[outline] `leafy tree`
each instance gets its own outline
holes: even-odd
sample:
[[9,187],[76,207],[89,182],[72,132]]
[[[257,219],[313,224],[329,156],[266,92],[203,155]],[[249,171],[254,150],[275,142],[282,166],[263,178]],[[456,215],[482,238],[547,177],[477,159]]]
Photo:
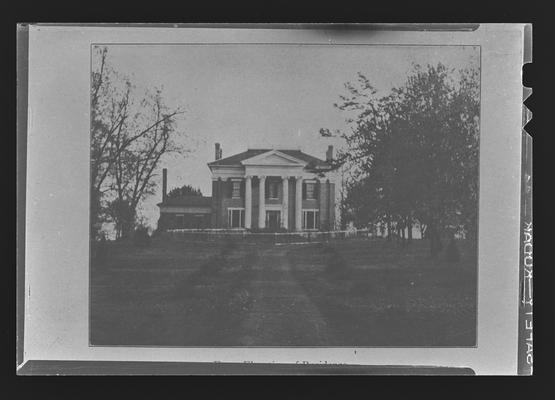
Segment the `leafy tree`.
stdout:
[[347,164],[350,170],[345,205],[354,215],[358,225],[380,222],[388,226],[389,237],[395,232],[403,237],[405,229],[410,240],[414,224],[420,225],[430,242],[432,256],[442,248],[441,237],[458,233],[475,236],[477,219],[479,99],[479,81],[477,72],[473,70],[453,71],[439,64],[424,67],[416,65],[404,85],[393,89],[388,95],[380,96],[365,76],[359,73],[357,84],[346,83],[348,95],[340,96],[341,102],[335,106],[354,117],[347,118],[351,130],[332,133],[325,128],[320,131],[323,136],[337,135],[344,139],[346,147],[338,153],[335,166]]
[[172,188],[167,195],[168,198],[175,198],[185,196],[196,196],[201,197],[203,196],[201,190],[197,188],[195,188],[189,185],[184,185],[184,186],[177,188]]

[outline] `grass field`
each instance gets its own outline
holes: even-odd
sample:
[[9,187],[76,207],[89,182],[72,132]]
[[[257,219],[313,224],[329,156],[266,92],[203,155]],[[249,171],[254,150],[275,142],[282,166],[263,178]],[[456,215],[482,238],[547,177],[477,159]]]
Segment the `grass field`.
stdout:
[[95,345],[222,346],[475,346],[477,269],[476,252],[466,243],[460,240],[461,260],[457,263],[446,263],[441,256],[436,260],[429,259],[427,241],[414,240],[407,248],[384,240],[355,239],[326,244],[290,245],[257,244],[242,242],[198,242],[174,241],[157,238],[148,248],[138,248],[126,243],[108,243],[108,255],[103,261],[91,264],[90,343]]

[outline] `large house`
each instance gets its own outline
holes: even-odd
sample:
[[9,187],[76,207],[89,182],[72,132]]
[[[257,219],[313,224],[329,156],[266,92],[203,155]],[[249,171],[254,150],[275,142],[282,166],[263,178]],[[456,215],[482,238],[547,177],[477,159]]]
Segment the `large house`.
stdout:
[[212,197],[186,196],[174,198],[167,198],[167,170],[163,171],[163,201],[158,204],[160,211],[159,229],[190,228],[240,229],[276,231],[281,230],[293,231],[310,230],[333,230],[335,226],[335,183],[330,175],[333,147],[329,146],[325,161],[298,150],[284,149],[251,149],[222,159],[222,147],[216,142],[215,149],[215,160],[208,164],[212,177]]

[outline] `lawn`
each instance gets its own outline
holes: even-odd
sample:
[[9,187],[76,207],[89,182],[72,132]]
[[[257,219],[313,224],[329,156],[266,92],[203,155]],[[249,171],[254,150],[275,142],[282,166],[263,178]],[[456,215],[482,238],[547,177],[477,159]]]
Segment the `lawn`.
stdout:
[[156,238],[148,247],[138,248],[128,243],[108,243],[106,259],[91,264],[90,341],[92,345],[223,346],[475,346],[477,266],[475,249],[463,241],[458,242],[462,260],[456,263],[446,263],[442,254],[436,260],[429,258],[427,241],[415,240],[406,247],[380,239],[352,239],[323,244],[285,245],[222,241],[214,242],[188,242]]

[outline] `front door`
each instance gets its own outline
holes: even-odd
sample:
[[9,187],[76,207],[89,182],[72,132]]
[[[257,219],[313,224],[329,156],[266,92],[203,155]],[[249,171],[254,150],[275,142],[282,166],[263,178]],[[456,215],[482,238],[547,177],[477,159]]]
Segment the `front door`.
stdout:
[[266,225],[269,230],[277,231],[280,227],[280,211],[276,211],[272,210],[270,211],[266,211]]

